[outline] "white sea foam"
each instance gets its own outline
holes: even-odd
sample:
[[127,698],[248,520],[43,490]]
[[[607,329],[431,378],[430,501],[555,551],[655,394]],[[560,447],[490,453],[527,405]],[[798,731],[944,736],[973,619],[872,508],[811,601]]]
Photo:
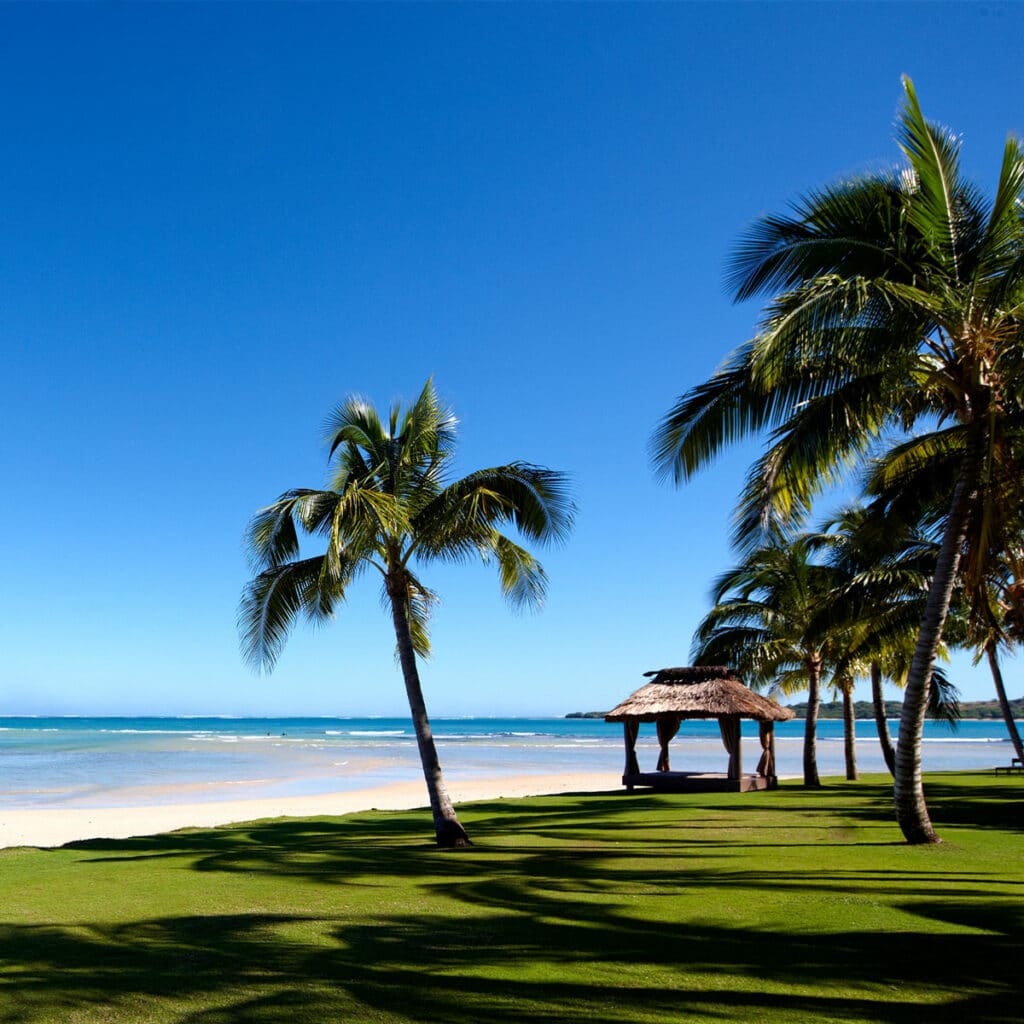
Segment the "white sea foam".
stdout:
[[96,731],[101,733],[108,734],[143,735],[172,735],[177,736],[188,735],[195,736],[201,734],[212,734],[212,730],[197,730],[184,733],[180,730],[156,729],[140,729],[125,728],[121,729],[101,729]]
[[922,743],[965,744],[975,744],[1006,743],[1010,742],[1009,737],[922,737]]

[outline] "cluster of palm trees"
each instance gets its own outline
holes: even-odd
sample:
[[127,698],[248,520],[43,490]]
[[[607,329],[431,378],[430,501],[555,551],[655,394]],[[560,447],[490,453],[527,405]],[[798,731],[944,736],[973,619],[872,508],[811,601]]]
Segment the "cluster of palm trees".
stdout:
[[[890,517],[876,517],[868,506],[847,507],[821,531],[776,536],[746,552],[739,563],[720,576],[712,588],[713,607],[696,630],[691,657],[696,664],[730,664],[739,669],[749,685],[787,694],[808,690],[803,763],[805,785],[818,786],[816,728],[822,690],[827,688],[842,698],[846,778],[857,779],[853,690],[857,678],[871,678],[873,704],[882,752],[891,773],[895,771],[895,751],[889,734],[882,685],[886,678],[902,686],[906,679],[929,580],[934,570],[937,545]],[[958,717],[957,692],[938,666],[934,667],[930,695],[933,713],[950,721]]]
[[[737,299],[770,294],[759,331],[710,379],[684,394],[657,429],[652,450],[658,470],[682,484],[712,460],[726,445],[754,432],[768,437],[740,495],[734,535],[741,561],[714,584],[715,606],[697,631],[694,655],[699,661],[737,664],[754,683],[810,691],[803,774],[816,785],[815,722],[822,684],[840,691],[850,715],[848,773],[853,775],[852,681],[869,673],[880,710],[883,675],[906,684],[898,742],[894,752],[881,709],[876,717],[895,783],[897,819],[909,842],[936,842],[922,791],[920,756],[924,717],[944,677],[935,669],[944,641],[971,645],[990,662],[1011,725],[997,664],[999,647],[1024,638],[1024,274],[1024,149],[1008,140],[994,198],[989,201],[960,173],[957,139],[924,119],[909,79],[898,136],[906,165],[808,193],[788,215],[765,217],[742,239],[730,275]],[[418,576],[418,565],[478,557],[497,565],[503,591],[513,603],[538,604],[547,579],[534,556],[502,531],[511,526],[528,542],[564,539],[575,513],[562,473],[517,462],[449,480],[456,422],[428,382],[417,401],[383,418],[364,400],[351,398],[336,410],[328,429],[333,476],[325,490],[291,490],[255,515],[246,534],[256,574],[244,591],[239,617],[244,655],[256,666],[271,669],[296,619],[329,619],[358,575],[379,573],[416,731],[439,846],[469,843],[445,789],[418,676],[417,658],[429,653],[429,614],[436,597]],[[805,531],[815,500],[838,483],[849,486],[852,471],[861,473],[864,501],[815,532]],[[301,534],[321,538],[326,550],[308,557],[299,548]]]
[[[933,548],[906,677],[894,771],[896,817],[909,843],[935,842],[921,781],[921,738],[936,662],[951,609],[960,607],[963,636],[994,661],[998,646],[1022,637],[1024,622],[1024,481],[1020,470],[1024,443],[1024,150],[1013,137],[1007,140],[994,196],[987,199],[960,171],[958,138],[924,118],[910,79],[904,79],[905,99],[897,125],[903,166],[810,191],[787,214],[763,217],[742,240],[732,261],[730,281],[737,299],[770,296],[757,335],[737,349],[711,379],[685,393],[665,417],[654,438],[653,454],[660,471],[682,484],[729,444],[749,434],[767,434],[767,443],[740,493],[734,538],[750,569],[727,574],[716,591],[753,595],[751,572],[797,572],[767,563],[784,558],[776,542],[803,528],[816,498],[860,472],[865,502],[874,521],[899,520]],[[801,657],[813,706],[823,664],[837,658],[819,619],[812,617],[791,657]],[[809,562],[792,610],[836,586],[835,561]],[[728,642],[729,611],[710,615],[697,644]],[[883,607],[882,590],[863,590],[864,579],[852,591]],[[894,601],[893,614],[905,615],[908,597]],[[809,550],[811,541],[797,538],[792,550]]]

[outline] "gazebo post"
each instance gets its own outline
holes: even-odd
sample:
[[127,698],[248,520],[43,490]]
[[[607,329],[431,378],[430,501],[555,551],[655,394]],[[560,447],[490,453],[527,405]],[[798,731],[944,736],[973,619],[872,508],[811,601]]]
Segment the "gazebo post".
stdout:
[[639,773],[639,766],[636,753],[636,744],[639,728],[639,718],[625,718],[623,722],[625,750],[625,763],[623,777],[623,781],[628,791],[632,791],[634,785],[627,779]]

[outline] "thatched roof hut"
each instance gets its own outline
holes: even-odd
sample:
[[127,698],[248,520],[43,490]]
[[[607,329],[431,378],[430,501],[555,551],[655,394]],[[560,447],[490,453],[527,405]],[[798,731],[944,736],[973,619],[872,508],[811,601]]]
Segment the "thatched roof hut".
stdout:
[[[605,716],[605,721],[623,722],[626,745],[626,765],[622,781],[630,789],[639,784],[676,789],[748,789],[767,788],[776,784],[774,750],[774,722],[793,719],[793,711],[755,693],[743,685],[735,671],[725,666],[672,667],[644,674],[651,679]],[[729,754],[729,766],[726,776],[697,775],[670,771],[668,745],[677,732],[682,719],[717,718],[724,746]],[[655,773],[640,773],[636,757],[636,741],[640,722],[656,722],[661,751]],[[742,772],[740,718],[754,719],[759,722],[762,753],[756,776],[744,776]]]
[[744,685],[734,670],[724,666],[701,666],[669,668],[644,673],[645,677],[654,677],[605,716],[605,721],[623,721],[630,716],[644,722],[656,721],[660,715],[678,714],[683,718],[718,718],[724,715],[735,715],[760,721],[785,721],[794,718],[793,711],[755,693]]

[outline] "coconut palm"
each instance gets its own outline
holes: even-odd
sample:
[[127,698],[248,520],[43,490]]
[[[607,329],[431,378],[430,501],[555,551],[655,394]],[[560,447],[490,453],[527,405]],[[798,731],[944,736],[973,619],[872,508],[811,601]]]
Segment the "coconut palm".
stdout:
[[998,653],[1000,644],[993,635],[985,638],[979,657],[983,655],[988,662],[998,700],[1010,740],[1014,748],[1015,756],[1018,760],[1024,761],[1024,746],[1005,689]]
[[[502,592],[515,605],[538,605],[543,599],[547,578],[535,557],[500,530],[512,525],[527,539],[541,543],[565,539],[575,513],[563,474],[522,462],[476,471],[458,480],[449,480],[457,420],[438,398],[429,380],[417,400],[404,411],[395,403],[386,421],[362,398],[350,397],[333,412],[328,423],[332,476],[327,490],[291,489],[252,517],[245,535],[257,574],[245,587],[238,615],[243,654],[255,668],[272,669],[297,618],[302,616],[315,623],[331,618],[357,578],[368,571],[381,575],[384,603],[389,607],[439,847],[469,845],[447,793],[426,710],[417,663],[430,652],[428,616],[437,599],[420,578],[417,566],[437,561],[456,562],[478,557],[497,564]],[[324,539],[327,550],[309,558],[299,554],[301,533]]]
[[[894,515],[879,515],[877,511],[858,504],[847,506],[829,519],[820,532],[809,536],[809,544],[836,571],[838,584],[822,607],[818,630],[834,627],[843,631],[846,645],[836,672],[843,699],[847,778],[856,778],[854,732],[855,724],[852,696],[854,678],[861,676],[870,677],[877,734],[888,769],[895,772],[895,749],[889,732],[882,685],[885,675],[902,686],[905,682],[922,604],[935,564],[935,545]],[[950,700],[949,689],[932,689],[932,693]],[[940,703],[932,711],[940,713],[944,705]]]
[[968,628],[969,640],[975,648],[975,665],[984,657],[988,664],[1008,735],[1013,746],[1016,758],[1024,760],[1024,745],[1017,727],[1005,688],[999,656],[1000,648],[1009,649],[1015,642],[1013,619],[1009,613],[1013,610],[1012,595],[1006,600],[1000,600],[995,587],[987,587],[978,593],[973,615]]
[[[901,443],[904,463],[944,448],[957,464],[941,522],[939,550],[907,680],[896,756],[895,797],[897,819],[908,842],[938,842],[927,811],[921,777],[921,738],[932,672],[971,522],[970,513],[993,467],[1006,464],[1013,447],[1009,436],[1019,431],[1024,390],[1024,148],[1008,139],[994,197],[988,202],[960,172],[958,139],[925,119],[910,80],[904,79],[905,96],[897,137],[906,162],[902,168],[839,183],[806,195],[789,215],[763,217],[742,241],[731,267],[736,298],[772,295],[757,336],[737,350],[716,375],[683,396],[658,427],[652,450],[659,469],[682,483],[710,461],[725,445],[753,432],[770,431],[768,447],[752,468],[739,502],[738,539],[752,545],[768,525],[800,523],[818,494],[840,481],[873,445]],[[904,440],[915,425],[926,432]]]
[[789,539],[777,537],[770,543],[747,553],[741,562],[715,579],[711,594],[714,606],[697,628],[691,652],[694,664],[733,664],[753,689],[768,687],[787,693],[808,690],[803,756],[804,785],[814,787],[820,786],[816,757],[816,730],[822,680],[832,661],[836,635],[817,628],[820,607],[835,585],[836,575],[829,567],[813,562],[806,536]]
[[[1018,757],[1024,758],[1024,749],[1005,691],[998,653],[1022,639],[1020,624],[1024,619],[1024,481],[1018,469],[1024,461],[1021,430],[1013,424],[1003,427],[996,456],[990,460],[969,512],[956,595],[958,608],[954,640],[957,646],[975,649],[975,665],[983,658],[987,660],[1008,732]],[[946,498],[954,482],[957,465],[956,452],[946,445],[937,445],[905,460],[906,446],[900,446],[880,461],[868,484],[878,518],[910,515],[918,521],[921,529],[934,531],[942,520]]]

